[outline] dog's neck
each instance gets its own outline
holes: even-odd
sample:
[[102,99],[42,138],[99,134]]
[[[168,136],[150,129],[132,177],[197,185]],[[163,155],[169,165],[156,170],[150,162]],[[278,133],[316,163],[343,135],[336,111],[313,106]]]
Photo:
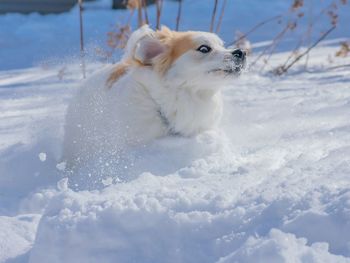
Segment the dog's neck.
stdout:
[[154,103],[155,109],[158,113],[160,119],[169,132],[173,134],[179,134],[185,136],[190,136],[213,127],[217,124],[221,117],[222,111],[222,105],[221,92],[208,89],[204,89],[201,87],[195,87],[186,82],[176,83],[168,81],[165,81],[152,71],[149,70],[140,75],[137,71],[139,82],[147,92]]

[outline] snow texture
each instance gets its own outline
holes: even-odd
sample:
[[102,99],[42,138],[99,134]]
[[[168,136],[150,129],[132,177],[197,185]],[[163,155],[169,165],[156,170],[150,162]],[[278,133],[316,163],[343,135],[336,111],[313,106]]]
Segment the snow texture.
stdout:
[[[327,262],[348,262],[350,255],[349,243],[350,221],[350,188],[348,176],[350,169],[350,140],[348,111],[350,106],[349,72],[346,68],[327,72],[320,66],[325,56],[335,52],[334,48],[325,46],[314,51],[313,73],[297,72],[285,77],[277,78],[248,72],[225,89],[225,115],[220,130],[207,132],[192,138],[167,137],[139,149],[133,149],[120,159],[120,163],[102,164],[88,174],[67,174],[59,160],[65,108],[69,97],[75,92],[77,82],[73,78],[78,72],[78,67],[72,67],[65,83],[65,90],[56,78],[54,69],[34,69],[19,71],[24,83],[18,85],[16,93],[6,88],[1,90],[2,110],[1,127],[1,164],[2,219],[1,228],[9,239],[1,239],[2,261],[15,257],[32,262],[104,262],[251,262],[255,257],[258,262]],[[6,81],[10,81],[13,71],[1,73]],[[41,162],[37,155],[46,152],[46,162]],[[278,54],[274,59],[282,59],[285,54]],[[26,214],[31,214],[30,220],[24,220]],[[43,213],[37,232],[37,222]]]
[[249,237],[242,247],[227,257],[221,259],[216,263],[229,263],[238,262],[242,263],[251,262],[284,262],[288,263],[305,262],[311,263],[334,262],[349,262],[350,260],[341,256],[337,256],[333,255],[328,252],[328,243],[315,243],[310,246],[307,245],[307,240],[304,238],[297,238],[292,234],[286,234],[279,230],[272,229],[267,237],[261,238]]
[[[336,39],[324,43],[310,54],[308,72],[304,68],[304,61],[292,68],[287,76],[277,77],[252,71],[246,72],[224,90],[225,110],[220,129],[203,133],[193,138],[167,137],[141,147],[131,149],[111,163],[102,163],[73,174],[66,170],[66,164],[60,160],[65,112],[80,83],[80,67],[74,61],[65,65],[43,66],[9,70],[15,66],[24,67],[31,65],[33,59],[24,60],[23,52],[28,52],[15,46],[6,54],[0,52],[1,62],[5,56],[18,58],[17,62],[9,61],[0,72],[0,262],[53,262],[153,262],[217,263],[238,262],[350,262],[350,76],[350,68],[346,67],[329,70],[330,66],[350,63],[349,58],[334,58]],[[20,27],[13,31],[15,20],[22,21],[28,18],[15,14],[0,16],[0,26],[5,19],[11,23],[5,31],[1,29],[0,34],[8,36],[7,44],[12,47],[15,35],[28,29],[28,39],[40,36],[39,31],[29,30],[40,26],[44,37],[46,28],[73,15],[69,14],[42,17],[33,13]],[[271,57],[271,64],[283,63],[289,54],[281,52]],[[101,63],[88,62],[88,75],[102,67]],[[186,21],[184,25],[201,28],[201,19],[196,22]],[[98,11],[102,26],[108,20],[103,11]],[[28,47],[33,54],[38,51],[30,43]],[[42,55],[49,50],[45,41]],[[227,20],[223,32],[228,33]]]

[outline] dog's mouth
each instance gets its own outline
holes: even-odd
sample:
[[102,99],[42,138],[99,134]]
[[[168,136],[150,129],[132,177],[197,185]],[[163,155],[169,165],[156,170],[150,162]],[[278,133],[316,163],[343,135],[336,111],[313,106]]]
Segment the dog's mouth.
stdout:
[[228,64],[223,67],[213,69],[208,72],[209,73],[220,74],[224,74],[225,76],[229,75],[233,75],[235,76],[240,75],[244,68],[245,68],[246,64],[245,60],[241,60],[241,61],[233,63]]
[[240,75],[245,66],[241,65],[239,66],[229,67],[221,68],[217,68],[209,71],[209,73],[221,73],[227,75]]

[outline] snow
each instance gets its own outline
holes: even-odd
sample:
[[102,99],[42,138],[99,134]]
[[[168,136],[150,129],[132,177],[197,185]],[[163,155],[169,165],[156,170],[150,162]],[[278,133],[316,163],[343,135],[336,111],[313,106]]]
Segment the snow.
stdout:
[[333,255],[328,252],[328,244],[324,243],[315,243],[310,246],[307,245],[307,240],[303,238],[296,238],[295,235],[285,233],[276,229],[272,229],[267,237],[264,238],[250,237],[240,249],[227,257],[220,259],[217,263],[248,262],[285,262],[289,263],[300,262],[316,263],[329,262],[349,262],[349,260],[341,256],[337,256]]
[[[32,69],[23,71],[25,77],[36,81],[17,85],[15,94],[10,88],[1,89],[1,99],[9,106],[2,111],[1,134],[11,131],[9,143],[2,143],[1,201],[5,204],[2,217],[21,229],[18,217],[31,213],[37,220],[29,221],[30,231],[18,232],[1,223],[1,228],[11,232],[11,241],[2,239],[1,248],[18,241],[15,252],[6,253],[5,261],[13,256],[34,262],[106,262],[245,262],[250,262],[256,257],[265,262],[322,262],[350,262],[350,223],[350,188],[348,176],[350,169],[350,140],[348,112],[350,105],[349,69],[326,70],[325,57],[334,53],[335,47],[326,45],[314,51],[310,67],[311,73],[302,71],[302,65],[288,76],[278,77],[247,72],[225,90],[225,116],[219,131],[210,131],[191,138],[170,137],[161,139],[140,149],[132,149],[120,164],[102,165],[92,174],[69,175],[64,172],[64,164],[59,161],[64,113],[69,98],[75,93],[79,68],[73,65],[64,83],[57,79],[54,69]],[[46,161],[41,163],[38,154],[46,152]],[[277,62],[286,55],[281,53],[273,57]],[[33,116],[25,122],[27,115]],[[42,215],[37,232],[35,230]],[[11,71],[2,74],[11,75]],[[344,59],[336,62],[344,63]]]
[[0,262],[4,262],[8,259],[12,259],[21,255],[22,258],[28,257],[25,255],[28,251],[33,243],[37,227],[39,221],[41,216],[36,214],[21,214],[23,215],[13,217],[1,216],[0,219],[0,227],[1,225],[0,238],[1,241],[0,246]]
[[[278,77],[259,72],[261,64],[246,72],[224,90],[225,114],[219,130],[209,131],[192,138],[170,137],[160,139],[146,146],[131,149],[114,162],[100,164],[74,175],[65,170],[66,164],[60,160],[65,112],[80,83],[81,71],[75,59],[70,57],[68,46],[73,46],[72,32],[66,34],[55,52],[49,47],[57,40],[46,33],[48,28],[65,20],[68,25],[76,18],[73,11],[67,14],[43,16],[32,14],[21,27],[15,26],[27,17],[16,14],[0,16],[0,26],[8,22],[6,31],[0,30],[8,39],[0,38],[9,48],[8,53],[0,51],[1,64],[0,79],[0,262],[163,262],[231,262],[350,262],[350,118],[350,67],[328,69],[332,66],[350,64],[349,58],[334,58],[339,38],[326,41],[310,54],[308,72],[304,68],[304,61],[292,68],[288,75]],[[51,51],[55,57],[66,53],[69,58],[64,64],[56,63],[34,66],[37,56],[22,55],[37,52],[46,57]],[[89,14],[101,18],[96,25],[102,34],[115,13],[101,9]],[[28,48],[21,42],[15,45],[14,37],[24,39],[22,26],[28,28],[40,26],[42,32],[27,33]],[[196,21],[184,20],[184,27],[207,28],[208,20],[201,14]],[[276,65],[285,61],[288,53],[279,52],[271,57],[271,64]],[[88,61],[88,76],[103,65],[92,59]],[[228,16],[223,28],[223,34],[229,41],[230,19]],[[257,4],[249,7],[243,3],[236,8],[242,12],[247,8],[257,8]],[[98,39],[99,33],[94,32],[87,36],[91,41]],[[37,37],[43,37],[41,48],[32,41]],[[348,37],[340,28],[333,37]],[[273,1],[280,10],[285,6],[281,1]],[[269,16],[266,11],[257,14],[262,17]],[[251,18],[247,18],[248,24],[254,24]],[[255,37],[263,41],[262,34]],[[17,58],[9,61],[2,58]],[[194,4],[189,4],[190,11]]]
[[40,161],[45,162],[46,160],[46,153],[39,153],[38,158],[39,156]]

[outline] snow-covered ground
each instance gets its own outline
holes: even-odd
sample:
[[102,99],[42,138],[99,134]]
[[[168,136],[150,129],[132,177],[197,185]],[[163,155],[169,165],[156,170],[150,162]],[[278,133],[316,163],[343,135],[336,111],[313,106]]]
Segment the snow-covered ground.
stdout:
[[[350,262],[350,118],[350,68],[328,70],[327,55],[335,53],[335,48],[327,45],[314,51],[310,65],[311,73],[303,72],[302,65],[285,77],[275,77],[248,72],[225,90],[225,115],[220,131],[211,131],[193,138],[165,138],[131,153],[119,168],[114,164],[115,176],[105,178],[103,171],[80,178],[65,174],[58,159],[62,140],[64,114],[69,99],[76,91],[79,80],[79,68],[73,65],[67,68],[63,81],[56,76],[60,68],[33,68],[25,70],[5,71],[0,74],[0,148],[1,162],[0,195],[0,262],[101,262]],[[272,59],[280,60],[286,57],[282,52]],[[332,64],[349,62],[349,59],[338,59]],[[104,185],[91,190],[97,181]],[[108,164],[103,165],[109,171]]]
[[[304,68],[304,61],[292,68],[288,75],[280,77],[259,73],[260,64],[245,73],[224,90],[225,114],[219,130],[207,132],[192,138],[169,137],[158,140],[144,147],[131,150],[115,162],[100,164],[92,173],[68,174],[59,159],[62,145],[64,117],[68,103],[77,90],[81,77],[80,69],[67,47],[76,43],[74,30],[68,26],[77,17],[72,13],[43,17],[38,15],[24,16],[11,14],[0,17],[0,37],[0,45],[8,47],[0,49],[0,180],[0,262],[12,263],[77,262],[137,262],[148,263],[185,262],[221,263],[242,262],[350,262],[350,67],[329,68],[350,63],[350,58],[335,58],[338,39],[325,42],[310,53],[308,72]],[[99,19],[96,31],[88,29],[87,39],[97,40],[108,28],[114,12],[99,10],[87,14]],[[207,29],[209,4],[192,20],[184,18],[184,28]],[[260,6],[237,0],[235,5],[228,1],[230,8],[248,17],[251,10],[258,10]],[[231,26],[230,22],[245,26],[245,22],[228,15],[223,24],[222,34],[229,43]],[[271,64],[276,65],[284,62],[289,53],[281,52],[271,57]],[[62,35],[67,28],[67,35],[55,46],[56,39],[49,34],[62,26]],[[257,32],[256,38],[260,41],[273,37],[272,29],[268,32]],[[101,67],[101,62],[88,62],[88,75]],[[54,62],[35,66],[41,59],[36,52],[48,59],[52,54]],[[332,37],[349,37],[340,26]],[[287,6],[276,0],[271,2],[278,12]],[[189,10],[194,9],[194,1],[188,1]],[[254,24],[252,18],[247,18],[248,28]],[[70,58],[57,63],[57,56]],[[35,38],[42,38],[42,46],[36,44]],[[269,12],[265,11],[255,15],[262,17]],[[257,53],[247,59],[253,61]],[[27,29],[32,34],[23,34]],[[169,22],[175,20],[168,16]]]

